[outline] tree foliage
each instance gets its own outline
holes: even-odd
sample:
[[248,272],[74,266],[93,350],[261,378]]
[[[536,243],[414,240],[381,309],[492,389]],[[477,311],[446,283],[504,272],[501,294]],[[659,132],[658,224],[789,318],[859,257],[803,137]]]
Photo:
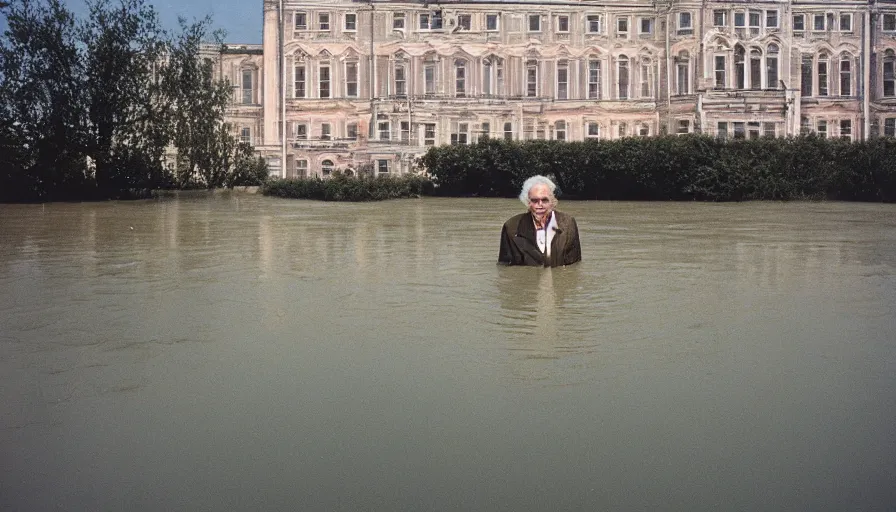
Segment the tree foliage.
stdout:
[[[78,21],[62,0],[16,0],[0,3],[0,13],[9,23],[0,44],[0,201],[37,201],[124,197],[153,188],[175,186],[199,186],[216,187],[241,181],[260,181],[263,163],[248,157],[252,151],[240,145],[223,120],[231,90],[225,82],[214,79],[212,62],[203,51],[211,22],[208,18],[191,24],[181,21],[181,32],[172,36],[161,29],[155,9],[144,0],[88,0],[87,17]],[[165,166],[165,157],[176,149],[178,173]]]

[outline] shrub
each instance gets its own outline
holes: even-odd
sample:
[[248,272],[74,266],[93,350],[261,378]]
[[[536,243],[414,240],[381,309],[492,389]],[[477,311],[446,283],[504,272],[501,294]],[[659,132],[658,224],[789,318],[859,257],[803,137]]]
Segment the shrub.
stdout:
[[820,138],[813,135],[791,138],[772,138],[725,140],[699,135],[684,135],[612,140],[588,140],[583,142],[482,140],[476,144],[434,147],[418,160],[419,167],[431,175],[438,195],[508,197],[516,196],[523,180],[538,173],[552,177],[565,197],[585,199],[642,200],[703,200],[716,201],[820,199],[896,202],[896,140],[888,138],[859,142]]
[[331,201],[373,201],[431,195],[433,191],[433,184],[427,177],[417,175],[373,177],[365,173],[358,176],[349,176],[337,171],[333,176],[326,178],[318,177],[270,180],[263,187],[263,194],[277,197]]

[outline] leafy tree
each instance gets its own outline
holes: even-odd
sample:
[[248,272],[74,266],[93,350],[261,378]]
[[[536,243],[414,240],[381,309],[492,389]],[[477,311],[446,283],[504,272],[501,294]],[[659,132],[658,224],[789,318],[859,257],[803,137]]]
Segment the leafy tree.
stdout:
[[[163,72],[163,87],[172,109],[172,127],[173,143],[178,152],[177,178],[180,184],[186,186],[195,183],[211,188],[223,186],[232,163],[236,144],[235,138],[224,123],[225,112],[233,91],[226,81],[214,79],[213,60],[202,52],[210,24],[210,18],[206,18],[189,25],[184,19],[180,19],[181,31],[169,48],[166,65]],[[213,34],[217,43],[221,45],[221,34],[217,32]]]
[[77,41],[76,19],[60,0],[15,0],[0,6],[8,24],[5,36],[0,41],[0,128],[5,152],[4,163],[13,166],[0,175],[0,189],[4,190],[2,199],[35,200],[65,199],[83,194],[89,179],[85,172],[84,133],[84,105],[81,94],[84,84],[83,64]]
[[88,2],[89,18],[80,26],[80,37],[85,49],[84,63],[85,79],[84,95],[87,108],[88,128],[87,149],[95,164],[95,179],[97,185],[106,197],[131,188],[152,188],[160,182],[162,171],[161,158],[169,140],[168,126],[169,108],[162,95],[161,82],[158,70],[164,50],[164,35],[154,9],[143,0],[110,0],[92,0]]

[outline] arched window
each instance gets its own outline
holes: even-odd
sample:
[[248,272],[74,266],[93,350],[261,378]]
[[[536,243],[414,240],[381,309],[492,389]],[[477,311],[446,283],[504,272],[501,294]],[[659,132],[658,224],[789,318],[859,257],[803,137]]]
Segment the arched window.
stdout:
[[598,56],[596,55],[592,55],[588,57],[587,64],[588,73],[587,78],[587,89],[588,99],[601,99],[602,95],[602,66]]
[[467,96],[466,86],[467,74],[467,62],[462,59],[457,59],[455,62],[455,96],[459,98],[463,98]]
[[526,63],[526,97],[537,97],[539,90],[539,76],[538,61],[534,59],[529,59]]
[[825,51],[819,54],[817,62],[817,86],[818,96],[829,96],[829,56]]
[[334,164],[332,160],[326,159],[321,162],[321,174],[324,176],[330,176],[334,169]]
[[840,57],[839,72],[840,96],[852,96],[852,59],[851,55],[845,53]]
[[750,53],[750,88],[756,90],[761,89],[762,81],[761,83],[762,63],[762,54],[759,49],[753,48]]
[[625,55],[620,55],[617,59],[618,99],[629,99],[630,93],[629,58]]
[[567,125],[565,121],[561,120],[555,122],[555,139],[562,141],[566,140],[566,130]]
[[742,89],[746,88],[745,50],[743,46],[737,45],[734,50],[735,78],[735,89]]
[[569,67],[568,60],[558,60],[556,73],[557,77],[556,90],[556,98],[563,100],[568,99],[569,85]]
[[777,89],[779,86],[778,72],[779,48],[776,44],[771,44],[767,47],[766,62],[766,88],[771,89]]
[[437,93],[437,89],[436,85],[438,77],[438,59],[434,53],[425,55],[423,64],[424,78],[424,95],[432,96]]
[[653,98],[652,89],[653,75],[651,61],[649,57],[641,57],[640,60],[639,72],[640,86],[640,98]]
[[689,84],[690,70],[690,64],[689,53],[683,49],[675,59],[676,71],[676,90],[679,95],[689,94],[690,92]]

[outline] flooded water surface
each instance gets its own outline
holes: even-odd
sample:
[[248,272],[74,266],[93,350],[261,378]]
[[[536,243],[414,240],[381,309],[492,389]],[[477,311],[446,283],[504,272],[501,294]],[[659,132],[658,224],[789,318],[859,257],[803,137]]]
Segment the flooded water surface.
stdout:
[[0,205],[0,510],[509,510],[895,510],[896,494],[896,206],[836,203],[759,203],[735,204],[562,202],[559,209],[575,215],[582,233],[583,263],[563,269],[497,267],[500,224],[524,207],[516,200],[426,198],[369,204],[335,204],[228,195],[214,197],[89,204]]

